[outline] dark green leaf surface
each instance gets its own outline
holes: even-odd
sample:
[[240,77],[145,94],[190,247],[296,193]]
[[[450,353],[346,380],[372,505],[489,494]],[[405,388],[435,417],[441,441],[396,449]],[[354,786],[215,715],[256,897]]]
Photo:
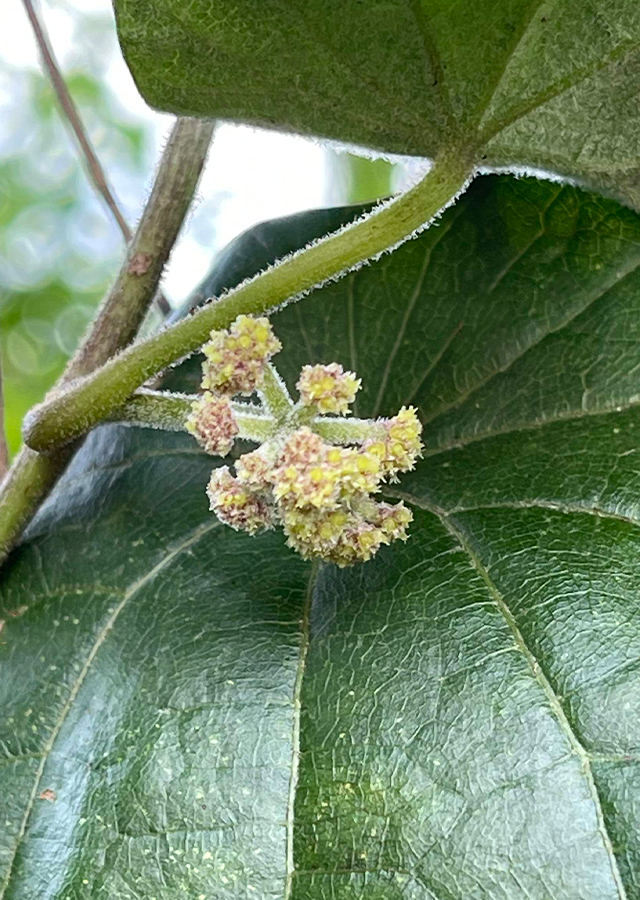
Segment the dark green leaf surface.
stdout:
[[[278,534],[251,539],[216,524],[203,493],[211,463],[187,437],[112,427],[96,430],[37,519],[4,575],[1,666],[0,772],[5,826],[0,838],[2,900],[174,899],[388,900],[640,900],[640,561],[638,436],[640,432],[640,220],[627,210],[569,187],[492,177],[479,180],[436,229],[274,317],[276,331],[287,347],[280,364],[291,384],[304,362],[338,359],[366,378],[359,413],[389,414],[402,402],[416,402],[425,421],[426,454],[416,471],[392,489],[414,505],[411,540],[352,570],[312,569],[287,550]],[[291,249],[286,222],[239,242],[210,283],[221,286],[252,272],[258,252],[276,256]],[[288,222],[302,243],[314,235],[320,221],[315,214]]]
[[391,152],[433,157],[442,147],[462,141],[488,166],[529,165],[573,177],[640,207],[640,5],[634,0],[375,0],[199,0],[115,0],[121,45],[141,92],[151,105],[174,112],[238,120],[351,142]]

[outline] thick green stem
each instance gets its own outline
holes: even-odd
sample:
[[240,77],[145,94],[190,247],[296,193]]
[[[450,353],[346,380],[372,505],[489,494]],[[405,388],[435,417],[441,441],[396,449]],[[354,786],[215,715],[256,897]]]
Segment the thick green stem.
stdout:
[[77,448],[77,442],[61,447],[56,453],[49,455],[42,455],[26,447],[21,448],[0,486],[0,564],[3,560],[14,545],[33,516],[43,499],[50,491]]
[[411,190],[368,216],[295,254],[173,326],[123,352],[88,378],[73,384],[68,390],[34,410],[25,423],[25,440],[33,448],[42,451],[61,445],[85,432],[110,415],[145,381],[168,365],[198,349],[206,340],[211,330],[227,327],[239,314],[258,314],[273,310],[284,303],[394,247],[420,230],[444,207],[451,203],[469,182],[473,166],[467,158],[454,153],[440,156],[426,177]]

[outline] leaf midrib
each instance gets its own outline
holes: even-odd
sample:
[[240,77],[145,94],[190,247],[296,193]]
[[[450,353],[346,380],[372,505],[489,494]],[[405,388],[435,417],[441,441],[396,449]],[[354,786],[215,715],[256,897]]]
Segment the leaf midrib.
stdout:
[[[548,87],[537,95],[525,106],[504,116],[484,131],[479,132],[479,140],[481,144],[487,144],[516,122],[561,96],[610,66],[624,61],[627,56],[637,51],[640,45],[636,39],[622,42],[612,50],[605,60],[599,60],[562,80]],[[485,108],[486,112],[491,101]]]
[[290,900],[293,884],[293,879],[296,874],[294,856],[295,804],[299,772],[300,751],[301,705],[302,690],[310,641],[310,621],[313,596],[319,570],[319,563],[314,563],[311,569],[301,621],[299,651],[293,695],[292,752],[292,758],[286,816],[286,871],[284,893],[284,900]]
[[545,419],[526,422],[520,422],[515,425],[499,429],[492,429],[481,432],[477,432],[470,436],[460,438],[448,443],[424,451],[423,458],[432,458],[456,450],[463,449],[470,445],[512,434],[539,430],[562,423],[608,415],[615,416],[640,408],[640,400],[632,402],[628,400],[624,406],[619,401],[591,410],[571,410],[564,413],[557,413]]

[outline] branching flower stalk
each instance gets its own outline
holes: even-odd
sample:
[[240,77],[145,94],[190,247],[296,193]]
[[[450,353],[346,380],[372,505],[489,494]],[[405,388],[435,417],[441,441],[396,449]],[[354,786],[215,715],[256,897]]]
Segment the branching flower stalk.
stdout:
[[[183,395],[142,394],[125,408],[130,419],[171,428],[184,426],[210,455],[227,456],[237,437],[259,442],[259,448],[243,455],[235,462],[235,473],[226,465],[213,470],[207,490],[210,506],[222,522],[249,535],[281,525],[291,546],[306,558],[319,558],[344,566],[370,559],[382,545],[405,539],[413,515],[401,502],[393,505],[373,499],[384,481],[412,468],[422,448],[420,437],[421,427],[414,409],[403,407],[395,417],[376,421],[346,418],[361,382],[353,372],[345,372],[339,364],[304,366],[297,384],[300,400],[295,404],[270,360],[282,347],[266,318],[240,315],[227,330],[214,330],[204,348],[202,392],[194,401]],[[260,396],[261,405],[233,400],[236,396],[256,393]]]
[[[74,371],[75,380],[67,383],[27,416],[24,425],[25,449],[0,489],[0,563],[16,540],[70,456],[75,441],[102,421],[114,420],[143,384],[170,365],[200,348],[212,331],[226,328],[241,314],[258,316],[300,298],[329,279],[336,278],[391,249],[425,229],[467,186],[476,171],[469,151],[451,147],[444,148],[428,174],[415,187],[352,224],[297,252],[174,325],[104,361],[109,335],[115,335],[121,348],[125,342],[117,307],[104,308],[90,335],[99,352],[90,358],[81,350],[81,371]],[[160,209],[151,197],[149,206]],[[325,425],[317,423],[318,434]],[[155,280],[160,273],[148,273]]]

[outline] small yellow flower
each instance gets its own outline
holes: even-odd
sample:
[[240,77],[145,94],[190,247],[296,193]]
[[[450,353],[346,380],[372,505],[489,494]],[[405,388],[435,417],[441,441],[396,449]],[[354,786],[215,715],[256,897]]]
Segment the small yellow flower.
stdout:
[[346,414],[349,410],[349,405],[354,401],[356,393],[360,387],[361,381],[354,373],[344,370],[340,364],[332,363],[328,365],[303,366],[297,385],[301,401],[305,406],[315,406],[320,413]]
[[[361,421],[336,427],[337,417],[348,413],[361,381],[337,363],[303,367],[298,384],[302,404],[279,418],[269,417],[268,410],[260,412],[269,426],[263,433],[269,436],[259,449],[242,455],[235,464],[235,477],[226,466],[213,471],[207,490],[211,508],[223,523],[251,534],[281,524],[289,544],[305,558],[319,558],[343,567],[371,559],[383,545],[406,538],[413,514],[401,502],[394,505],[373,500],[383,481],[412,468],[421,451],[421,426],[414,408],[404,406],[394,418],[372,422]],[[230,397],[238,393],[252,393],[262,382],[268,359],[281,348],[267,319],[239,316],[227,331],[214,331],[204,350],[206,359],[202,384],[205,393],[193,403],[186,425],[208,453],[227,454],[238,432]],[[314,407],[318,414],[331,413],[330,419],[313,418],[308,426],[308,411],[302,407]],[[241,405],[235,406],[240,423],[247,414]],[[348,445],[363,441],[363,434],[372,436],[356,447]]]
[[417,415],[417,411],[412,407],[403,407],[395,417],[382,421],[387,435],[383,441],[370,442],[364,445],[367,452],[380,458],[382,466],[386,474],[391,475],[413,469],[417,458],[421,455],[423,445],[420,438],[422,427]]
[[293,432],[285,443],[273,473],[274,493],[275,498],[286,506],[302,508],[309,507],[329,509],[335,508],[339,494],[339,470],[327,463],[327,454],[333,449],[306,426]]
[[274,334],[268,319],[264,317],[256,318],[244,315],[239,315],[228,330],[212,331],[209,342],[203,346],[204,356],[202,388],[231,396],[238,394],[251,394],[262,382],[265,367],[269,359],[282,348]]

